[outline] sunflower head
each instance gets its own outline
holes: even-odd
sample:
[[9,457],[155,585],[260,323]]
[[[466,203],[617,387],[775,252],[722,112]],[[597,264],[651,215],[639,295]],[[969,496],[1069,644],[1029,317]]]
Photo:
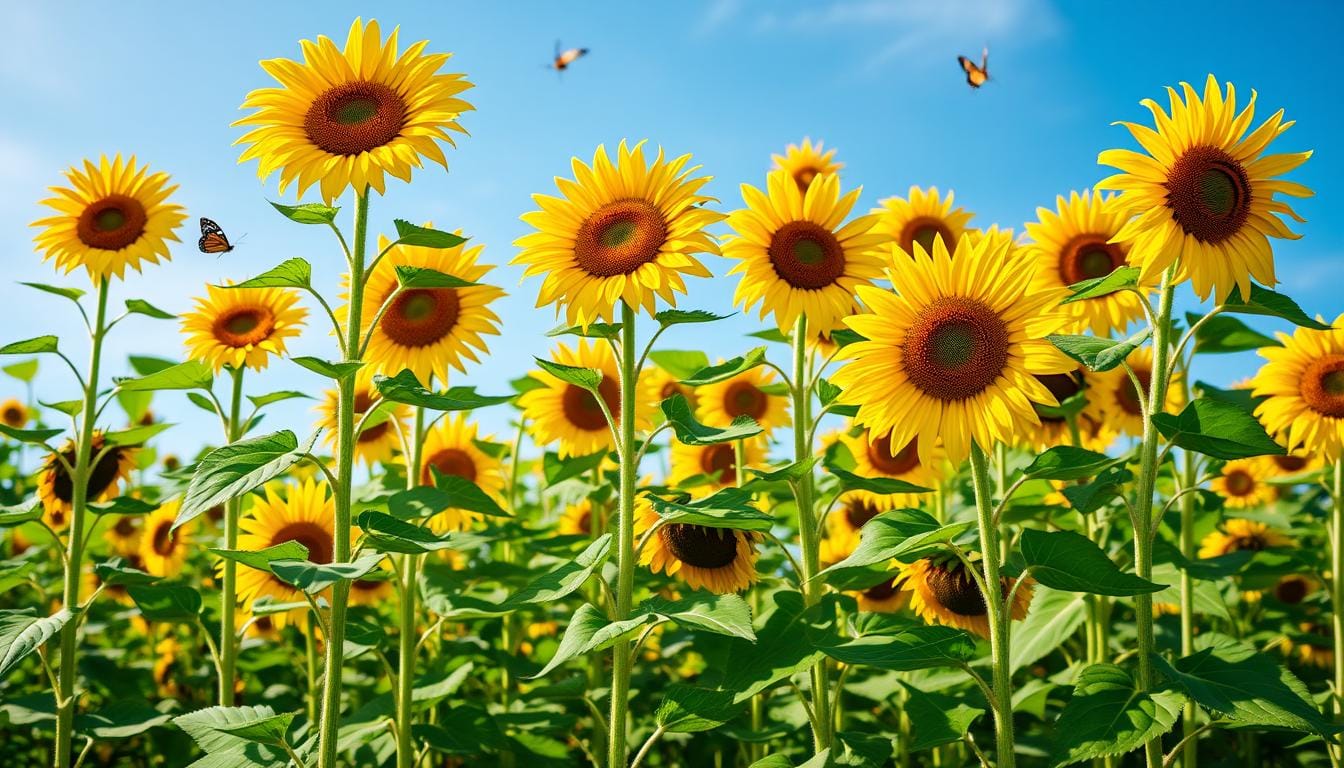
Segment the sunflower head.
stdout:
[[[1127,356],[1124,366],[1095,374],[1095,382],[1089,386],[1089,403],[1083,414],[1126,434],[1138,436],[1144,432],[1143,400],[1149,396],[1153,372],[1153,356],[1151,346],[1137,348]],[[1173,373],[1166,392],[1166,401],[1157,412],[1172,412],[1179,409],[1184,403],[1183,373],[1179,369]],[[1133,372],[1132,379],[1125,366]],[[1135,388],[1135,379],[1140,388]]]
[[834,160],[836,149],[823,150],[823,142],[819,141],[814,144],[809,138],[805,137],[800,144],[788,144],[783,155],[773,154],[772,159],[774,169],[783,171],[791,177],[800,191],[806,192],[813,180],[822,175],[837,175],[844,164]]
[[226,365],[237,368],[265,369],[272,355],[285,355],[286,341],[301,334],[307,310],[298,305],[298,293],[292,289],[271,287],[257,288],[235,288],[206,284],[207,295],[195,299],[195,308],[181,317],[181,327],[189,357],[210,364],[217,372]]
[[973,214],[959,207],[954,207],[954,192],[948,191],[946,197],[941,197],[937,188],[931,186],[927,191],[912,185],[907,198],[892,197],[881,200],[872,213],[879,215],[873,230],[900,250],[889,252],[892,258],[913,255],[917,245],[929,254],[934,250],[934,241],[941,241],[946,249],[953,251],[963,234],[967,233]]
[[107,543],[112,554],[126,558],[133,557],[139,558],[139,552],[144,526],[139,517],[125,515],[117,517],[113,523],[107,527],[103,534],[103,539]]
[[440,72],[452,54],[425,53],[426,40],[398,52],[397,29],[384,41],[376,19],[365,24],[358,17],[352,24],[343,49],[326,36],[300,42],[304,60],[272,59],[260,63],[279,85],[255,90],[245,98],[242,108],[256,110],[233,124],[251,129],[235,143],[248,145],[239,161],[259,160],[258,173],[262,179],[279,170],[281,194],[291,184],[296,184],[299,197],[316,182],[324,199],[329,203],[351,186],[361,194],[368,186],[384,194],[386,173],[409,182],[413,168],[421,168],[425,157],[447,168],[447,162],[438,142],[454,144],[449,132],[466,133],[457,122],[459,115],[474,108],[458,96],[472,86],[459,74]]
[[163,504],[146,518],[139,541],[139,555],[146,571],[152,575],[162,577],[171,577],[180,574],[192,544],[192,526],[188,524],[173,530],[180,507],[180,501],[173,500]]
[[[640,563],[649,567],[652,571],[681,579],[693,589],[702,589],[719,594],[743,591],[758,580],[755,564],[758,558],[757,545],[760,534],[688,524],[671,523],[662,525],[640,553]],[[639,496],[636,502],[634,534],[637,538],[659,523],[659,518],[646,496]]]
[[[356,436],[355,449],[355,458],[370,466],[392,460],[400,446],[399,430],[405,430],[410,408],[403,405],[395,405],[386,420],[372,426],[367,427]],[[338,389],[325,390],[316,409],[319,415],[317,426],[323,430],[325,443],[334,450],[337,444],[338,428]],[[357,425],[367,411],[381,403],[381,399],[372,384],[372,372],[366,368],[357,373],[354,391],[354,418]]]
[[771,391],[776,379],[774,372],[760,365],[723,381],[702,385],[696,389],[696,414],[706,424],[726,428],[739,416],[749,416],[768,433],[776,428],[790,424],[786,398]]
[[1294,545],[1290,537],[1262,522],[1239,518],[1225,520],[1221,529],[1210,532],[1203,538],[1198,554],[1199,558],[1204,559],[1216,557],[1239,551],[1260,551],[1266,549],[1290,547]]
[[859,543],[863,526],[886,510],[874,503],[872,495],[865,495],[853,490],[841,495],[838,501],[839,505],[826,516],[825,521],[827,534],[822,543],[820,560],[827,563],[836,563],[853,553]]
[[909,605],[912,593],[903,589],[903,580],[901,576],[895,575],[868,588],[854,592],[860,611],[879,613],[893,613],[901,611]]
[[1254,377],[1252,395],[1261,399],[1254,412],[1267,430],[1294,455],[1309,457],[1301,469],[1307,469],[1313,460],[1338,461],[1344,448],[1344,315],[1340,315],[1329,330],[1297,328],[1292,335],[1278,333],[1282,346],[1263,347],[1258,353],[1267,360]]
[[1240,509],[1257,507],[1273,501],[1277,498],[1277,490],[1266,481],[1275,474],[1273,463],[1266,456],[1229,461],[1225,463],[1210,484],[1210,490],[1222,497],[1225,508]]
[[[562,343],[555,348],[551,359],[560,364],[599,370],[602,376],[596,397],[591,391],[564,381],[545,371],[533,371],[531,376],[546,385],[524,392],[517,401],[530,425],[533,438],[540,444],[558,443],[560,457],[580,456],[614,448],[615,440],[602,409],[603,404],[614,420],[619,421],[620,404],[619,389],[619,373],[614,355],[609,346],[580,339],[574,348]],[[653,403],[637,397],[635,416],[638,430],[649,425]]]
[[26,425],[31,417],[29,410],[23,402],[16,398],[9,398],[0,403],[0,422],[11,428],[20,429]]
[[[1103,453],[1120,434],[1101,413],[1102,393],[1086,393],[1083,409],[1075,418],[1077,427],[1076,446]],[[1026,429],[1021,436],[1020,445],[1037,450],[1044,450],[1054,446],[1075,444],[1075,436],[1067,418],[1057,410],[1035,403],[1033,407],[1039,418],[1039,424]],[[1088,369],[1079,368],[1069,372],[1037,375],[1037,380],[1048,389],[1060,404],[1101,384],[1102,378]]]
[[[689,480],[697,478],[711,478],[714,490],[737,485],[736,449],[734,443],[717,443],[709,445],[689,445],[673,440],[670,451],[670,472],[667,480],[670,485],[680,487]],[[766,447],[763,439],[748,439],[743,442],[744,469],[763,466],[766,458]]]
[[1273,596],[1280,602],[1289,605],[1298,605],[1320,588],[1321,584],[1311,577],[1301,574],[1290,574],[1284,576],[1277,582],[1272,591]]
[[[854,473],[863,477],[899,479],[926,488],[936,488],[943,480],[945,473],[943,452],[936,446],[929,462],[922,461],[915,441],[910,441],[902,446],[892,445],[890,434],[876,434],[860,427],[840,434],[838,440],[848,451],[854,462]],[[848,493],[847,498],[851,497],[881,512],[904,507],[918,507],[924,499],[922,494],[907,493],[885,494],[859,489]]]
[[[910,592],[910,606],[928,624],[941,624],[961,628],[987,638],[989,631],[985,599],[975,579],[960,560],[941,556],[934,556],[899,566],[902,590]],[[1016,590],[1012,605],[1007,608],[1012,620],[1025,619],[1031,600],[1034,585],[1029,581]],[[1007,577],[1002,577],[999,587],[1006,598],[1012,590],[1015,582]]]
[[580,535],[588,537],[592,537],[594,533],[593,519],[594,505],[590,498],[585,497],[577,502],[566,506],[557,524],[557,532],[561,535]]
[[1329,623],[1315,622],[1304,622],[1299,625],[1300,634],[1292,638],[1284,637],[1282,645],[1285,654],[1296,657],[1304,664],[1326,670],[1334,669],[1334,647],[1333,632]]
[[[75,467],[78,447],[72,440],[67,440],[57,454],[49,454],[44,460],[41,468],[37,492],[45,511],[47,523],[55,530],[63,530],[69,523],[69,516],[72,511],[74,484],[66,465]],[[117,495],[122,483],[129,478],[136,465],[137,448],[122,446],[107,446],[102,430],[95,430],[91,440],[91,465],[87,487],[87,500],[92,502],[109,500]]]
[[[275,483],[266,486],[262,496],[254,496],[248,512],[239,522],[238,548],[257,551],[289,541],[296,541],[307,549],[307,559],[311,562],[325,564],[332,562],[334,547],[333,523],[335,514],[334,499],[328,494],[326,486],[311,480],[285,486]],[[247,568],[238,570],[238,598],[250,611],[257,600],[264,597],[277,603],[302,602],[303,595],[295,588],[266,571]],[[306,611],[270,614],[277,629]]]
[[[478,425],[459,412],[443,418],[426,436],[422,449],[422,462],[419,471],[419,484],[424,485],[435,485],[438,476],[460,477],[473,483],[488,495],[498,498],[502,495],[505,482],[500,460],[483,450],[479,443],[489,443],[489,436],[477,438]],[[431,528],[440,533],[451,530],[464,530],[480,518],[480,514],[456,508],[449,508],[431,518],[429,522]]]

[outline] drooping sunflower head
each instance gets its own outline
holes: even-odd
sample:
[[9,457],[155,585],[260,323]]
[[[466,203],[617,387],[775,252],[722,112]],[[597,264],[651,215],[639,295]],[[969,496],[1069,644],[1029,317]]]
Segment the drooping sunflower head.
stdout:
[[11,428],[20,429],[26,425],[31,417],[27,406],[20,400],[16,398],[9,398],[0,403],[0,422]]
[[[375,267],[364,285],[366,307],[378,308],[391,299],[391,303],[380,317],[366,309],[362,316],[362,332],[370,338],[365,358],[372,372],[395,375],[408,368],[424,386],[431,386],[434,378],[446,386],[452,368],[465,373],[466,361],[479,362],[478,353],[489,352],[483,335],[498,335],[500,319],[488,305],[505,294],[501,288],[479,283],[495,267],[477,262],[484,247],[460,245],[449,248],[394,246]],[[398,291],[397,267],[426,268],[476,284],[457,288],[414,288]],[[379,236],[380,253],[390,245],[388,238]],[[348,316],[348,306],[338,309],[338,317]]]
[[272,287],[252,288],[235,288],[206,284],[207,295],[195,299],[195,308],[181,317],[181,327],[188,357],[211,365],[217,373],[225,364],[235,368],[248,367],[259,371],[266,367],[271,357],[285,354],[287,340],[297,337],[301,333],[308,310],[298,305],[298,292],[292,289]]
[[1222,497],[1225,508],[1240,509],[1257,507],[1273,501],[1277,496],[1277,490],[1266,481],[1274,475],[1273,464],[1266,456],[1228,461],[1224,464],[1216,477],[1210,482],[1210,490]]
[[937,238],[931,256],[918,244],[913,258],[896,259],[889,271],[896,292],[861,285],[858,296],[872,312],[848,318],[846,323],[866,340],[847,345],[840,354],[847,359],[831,380],[842,388],[841,402],[859,406],[855,422],[903,447],[914,440],[921,463],[932,466],[940,439],[950,462],[959,463],[969,455],[971,442],[988,451],[998,441],[1010,441],[1025,427],[1039,422],[1032,403],[1057,404],[1057,400],[1035,376],[1072,370],[1073,364],[1046,339],[1068,321],[1056,308],[1060,292],[1033,289],[1031,256],[1000,238],[982,237],[975,245],[964,235],[952,255]]
[[174,531],[173,527],[180,508],[180,501],[175,499],[164,503],[146,518],[139,545],[139,554],[145,570],[152,575],[162,577],[171,577],[180,574],[192,544],[192,526],[187,524]]
[[723,245],[723,256],[739,260],[729,274],[742,274],[733,300],[748,311],[759,302],[761,318],[772,313],[781,331],[791,329],[801,314],[807,317],[808,323],[823,331],[836,327],[840,319],[856,311],[855,287],[869,284],[881,274],[882,258],[877,250],[884,238],[872,232],[876,216],[860,216],[844,224],[857,201],[861,188],[841,195],[839,177],[832,174],[820,176],[803,191],[785,170],[771,172],[764,192],[749,185],[741,185],[746,207],[730,214],[727,221],[733,232]]
[[704,423],[719,427],[728,427],[736,417],[749,416],[768,433],[777,427],[790,425],[790,418],[787,408],[787,398],[779,394],[772,394],[776,380],[775,372],[760,365],[723,381],[703,385],[697,388],[696,414]]
[[[546,385],[521,394],[518,401],[529,424],[532,436],[540,444],[548,445],[557,441],[560,457],[588,455],[600,450],[609,450],[615,448],[615,439],[603,412],[603,404],[615,421],[619,423],[620,402],[619,391],[619,374],[614,355],[609,346],[580,339],[574,348],[560,343],[555,349],[551,359],[560,364],[599,370],[602,374],[597,396],[587,389],[566,382],[545,371],[533,371],[531,376]],[[639,430],[648,424],[653,404],[637,397],[635,418]]]
[[[435,485],[436,475],[458,477],[470,481],[487,494],[499,498],[503,491],[505,480],[499,459],[482,449],[480,443],[489,444],[489,436],[477,438],[478,424],[468,420],[465,414],[458,412],[444,417],[427,435],[422,450],[422,462],[419,471],[419,482],[423,485]],[[449,508],[431,518],[429,524],[432,529],[441,533],[452,530],[465,530],[482,517],[477,513],[457,508]]]
[[[310,480],[282,487],[278,484],[267,485],[262,496],[254,496],[248,512],[239,522],[238,545],[240,549],[257,551],[289,541],[296,541],[307,549],[307,558],[310,562],[324,564],[332,562],[334,551],[334,499],[328,494],[326,486]],[[303,595],[295,588],[267,572],[249,568],[239,568],[238,573],[238,599],[250,610],[259,598],[265,597],[277,603],[302,602]],[[272,621],[280,628],[304,611],[272,614]]]
[[32,224],[43,229],[35,236],[36,249],[66,274],[82,266],[95,284],[111,277],[123,278],[127,267],[139,272],[144,263],[156,264],[171,257],[168,243],[180,241],[175,232],[186,217],[184,209],[168,200],[176,188],[164,172],[150,173],[148,166],[138,165],[134,156],[124,161],[118,153],[111,162],[104,154],[97,163],[85,159],[82,169],[73,167],[64,172],[72,187],[50,187],[55,196],[42,202],[55,213]]
[[893,259],[903,254],[909,256],[914,255],[916,244],[927,253],[933,253],[934,242],[940,240],[949,252],[954,251],[962,235],[969,231],[969,224],[974,214],[954,205],[954,193],[949,190],[943,198],[935,186],[925,190],[913,185],[909,190],[908,198],[892,197],[881,200],[872,213],[880,215],[873,230],[900,249],[889,253]]
[[772,154],[773,170],[782,170],[792,178],[800,191],[806,192],[813,180],[822,175],[837,175],[844,164],[834,160],[836,149],[823,150],[823,142],[819,141],[814,143],[806,136],[800,144],[788,144],[783,155]]
[[[1110,242],[1124,225],[1126,218],[1119,206],[1113,205],[1113,199],[1085,191],[1081,195],[1073,191],[1068,198],[1059,195],[1054,211],[1042,207],[1037,209],[1037,221],[1025,225],[1037,263],[1036,282],[1043,287],[1065,288],[1084,281],[1104,277],[1127,264],[1129,245]],[[1081,333],[1088,329],[1100,336],[1122,333],[1130,323],[1143,317],[1142,298],[1137,294],[1126,290],[1063,305],[1062,310],[1072,318],[1070,333]]]
[[[673,523],[661,526],[640,553],[640,563],[647,566],[655,573],[664,573],[682,580],[693,589],[702,589],[719,594],[739,592],[753,585],[758,578],[755,566],[758,555],[756,546],[760,534],[697,525]],[[636,502],[634,535],[637,539],[660,521],[647,497],[640,496]]]
[[[1096,382],[1089,389],[1089,405],[1084,413],[1126,434],[1138,436],[1143,434],[1143,402],[1149,396],[1153,373],[1153,355],[1151,346],[1137,348],[1127,356],[1125,365],[1134,373],[1132,379],[1124,365],[1096,374]],[[1183,373],[1178,369],[1173,373],[1166,392],[1166,402],[1162,407],[1161,412],[1171,412],[1179,409],[1184,403]]]
[[[977,582],[960,560],[941,556],[935,556],[917,560],[910,564],[897,567],[902,581],[901,589],[911,593],[910,606],[926,623],[947,625],[960,628],[988,638],[989,630],[985,600]],[[1025,619],[1031,600],[1034,585],[1029,581],[1016,590],[1012,605],[1007,608],[1012,620]],[[1002,577],[999,586],[1005,598],[1011,593],[1015,581],[1008,577]]]
[[866,589],[854,592],[860,611],[879,613],[893,613],[901,611],[909,605],[912,593],[903,589],[903,579],[899,574],[894,576]]
[[617,302],[654,314],[657,298],[675,306],[675,293],[686,293],[683,275],[710,277],[710,273],[694,256],[700,253],[719,254],[719,248],[705,228],[724,218],[703,206],[713,199],[699,193],[711,177],[692,177],[700,166],[689,166],[690,154],[666,161],[661,147],[652,163],[646,161],[642,142],[631,148],[622,140],[613,163],[603,146],[598,147],[591,166],[574,157],[572,164],[575,180],[556,178],[561,196],[533,195],[540,210],[524,214],[522,219],[537,230],[514,241],[521,250],[512,263],[527,265],[523,276],[544,275],[537,306],[555,303],[571,325],[585,326],[600,320],[611,322]]
[[1170,113],[1150,98],[1141,102],[1154,116],[1155,128],[1123,122],[1145,152],[1117,149],[1102,151],[1098,161],[1123,171],[1102,181],[1097,188],[1121,191],[1116,203],[1127,222],[1112,240],[1130,245],[1130,258],[1142,269],[1144,281],[1154,280],[1175,262],[1203,300],[1213,293],[1220,304],[1236,289],[1248,298],[1252,279],[1270,287],[1276,283],[1270,238],[1297,238],[1278,217],[1284,215],[1303,221],[1289,206],[1274,196],[1309,197],[1312,193],[1306,186],[1277,178],[1305,162],[1312,152],[1263,155],[1271,142],[1294,123],[1284,121],[1281,109],[1248,135],[1253,120],[1256,95],[1238,113],[1234,86],[1227,84],[1226,93],[1212,74],[1208,75],[1202,98],[1189,83],[1180,83],[1181,91],[1168,87]]
[[1270,433],[1291,452],[1320,458],[1327,462],[1337,462],[1344,447],[1344,314],[1334,321],[1330,330],[1296,329],[1292,335],[1278,333],[1282,346],[1263,347],[1258,353],[1267,360],[1253,379],[1253,396],[1263,398],[1255,408],[1255,414]]
[[[889,434],[876,434],[870,430],[861,428],[842,433],[838,439],[846,447],[854,462],[854,473],[863,477],[884,477],[898,479],[926,488],[934,489],[942,482],[945,475],[945,458],[941,449],[935,446],[929,462],[922,461],[915,441],[909,441],[903,446],[893,446]],[[857,488],[848,494],[879,511],[905,507],[918,507],[925,498],[924,494],[909,493],[881,494]]]
[[[1102,393],[1090,393],[1083,396],[1088,400],[1081,412],[1077,414],[1077,447],[1103,453],[1120,434],[1102,415]],[[1042,450],[1061,445],[1075,445],[1075,440],[1067,418],[1054,409],[1035,403],[1034,408],[1040,420],[1038,425],[1027,428],[1022,434],[1021,445],[1037,450]],[[1061,404],[1067,400],[1100,385],[1103,378],[1087,369],[1079,368],[1066,373],[1044,374],[1036,377]]]
[[[75,467],[78,447],[73,441],[67,440],[57,454],[47,454],[41,467],[37,493],[43,505],[47,522],[55,531],[63,530],[69,523],[69,516],[72,510],[74,483],[66,466]],[[108,446],[102,430],[95,430],[91,439],[90,468],[86,497],[89,502],[106,501],[118,495],[122,483],[128,479],[135,466],[136,448],[124,446]]]
[[279,170],[281,194],[291,184],[296,184],[299,197],[316,182],[328,204],[351,186],[360,194],[368,186],[384,194],[386,173],[409,183],[413,168],[421,168],[425,157],[447,168],[447,162],[438,142],[454,145],[450,132],[466,133],[457,122],[460,114],[474,108],[458,95],[473,86],[459,74],[439,72],[452,54],[424,53],[428,41],[420,41],[398,53],[397,29],[384,41],[376,19],[365,24],[358,17],[352,24],[343,49],[326,36],[300,42],[304,60],[276,59],[261,61],[261,65],[280,85],[254,90],[246,98],[241,108],[257,110],[233,123],[251,129],[234,143],[248,145],[239,162],[258,159],[258,176],[263,179]]
[[[734,443],[718,443],[710,445],[688,445],[673,439],[670,450],[670,472],[667,480],[670,486],[679,487],[693,478],[712,478],[711,488],[718,489],[737,485],[737,472],[736,451]],[[766,447],[763,439],[755,438],[743,441],[743,469],[760,467],[765,464]]]
[[1283,533],[1260,521],[1237,518],[1226,520],[1221,529],[1212,531],[1203,538],[1197,556],[1202,559],[1217,557],[1238,551],[1258,551],[1274,548],[1281,548],[1294,546],[1293,540]]
[[[385,421],[367,427],[356,436],[355,447],[355,459],[371,466],[380,462],[390,461],[401,447],[398,424],[404,432],[409,414],[409,406],[395,405]],[[334,450],[338,441],[338,390],[330,389],[324,392],[317,408],[319,416],[317,426],[323,430],[324,442]],[[381,398],[372,384],[372,373],[365,367],[356,376],[354,395],[354,420],[357,425],[364,415],[381,402]]]

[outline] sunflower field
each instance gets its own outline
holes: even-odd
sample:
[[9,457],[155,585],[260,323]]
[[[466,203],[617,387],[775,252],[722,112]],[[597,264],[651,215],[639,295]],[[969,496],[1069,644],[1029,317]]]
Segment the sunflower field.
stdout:
[[[559,317],[547,354],[500,392],[473,386],[473,376],[510,337],[494,267],[464,230],[394,216],[416,178],[443,171],[470,121],[473,84],[434,46],[356,18],[344,42],[318,36],[263,62],[236,124],[241,163],[257,168],[278,215],[321,236],[325,259],[277,258],[274,268],[203,285],[180,316],[144,299],[108,300],[112,287],[151,295],[155,271],[196,235],[173,179],[140,152],[90,157],[53,176],[32,240],[60,283],[27,283],[54,312],[78,314],[87,334],[0,340],[0,766],[256,766],[751,767],[1344,765],[1344,389],[1344,318],[1312,317],[1276,286],[1275,242],[1294,237],[1294,201],[1313,192],[1289,177],[1312,153],[1292,144],[1284,111],[1257,110],[1255,91],[1208,76],[1117,112],[1116,149],[1099,148],[1095,188],[1059,196],[1018,229],[978,226],[947,190],[914,187],[865,213],[832,150],[810,140],[786,147],[763,178],[740,179],[740,198],[714,200],[692,155],[634,139],[577,149],[568,174],[517,208],[528,231],[511,245],[528,300]],[[104,352],[128,321],[177,324],[181,348],[131,356],[129,377]],[[157,448],[173,409],[203,409],[218,429],[197,435],[198,454],[178,457]],[[710,357],[702,342],[735,309],[758,323],[734,357]],[[1201,357],[1250,350],[1263,361],[1241,381],[1209,382],[1197,374]],[[277,390],[267,378],[278,365],[306,368],[312,391]],[[735,307],[697,308],[697,284],[731,284]],[[315,411],[311,431],[272,430],[267,415]],[[233,249],[219,225],[202,218],[200,251]],[[64,387],[33,386],[39,367],[60,372]],[[326,355],[293,354],[303,336],[321,339]],[[1177,292],[1192,294],[1198,311],[1174,312]],[[1267,319],[1293,330],[1270,336],[1252,327]],[[732,268],[713,276],[706,257],[722,257]],[[482,413],[510,427],[490,435]]]

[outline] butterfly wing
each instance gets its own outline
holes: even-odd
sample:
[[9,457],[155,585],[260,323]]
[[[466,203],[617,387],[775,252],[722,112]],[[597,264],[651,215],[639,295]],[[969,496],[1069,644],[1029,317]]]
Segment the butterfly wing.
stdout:
[[961,68],[966,74],[967,83],[974,88],[979,88],[988,78],[987,71],[976,64],[965,56],[958,56],[958,62]]
[[229,252],[233,249],[221,227],[211,219],[200,217],[201,236],[198,242],[198,247],[201,252],[208,254],[217,254]]

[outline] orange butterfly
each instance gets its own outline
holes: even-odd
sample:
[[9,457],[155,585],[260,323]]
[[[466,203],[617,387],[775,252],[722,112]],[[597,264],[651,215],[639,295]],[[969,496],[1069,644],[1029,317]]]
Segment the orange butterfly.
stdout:
[[550,66],[558,72],[565,70],[574,62],[588,53],[588,48],[572,48],[561,51],[561,43],[557,40],[555,46],[555,52],[553,60]]
[[966,74],[967,83],[973,88],[979,89],[989,78],[987,63],[988,51],[987,47],[982,50],[982,59],[978,66],[971,60],[964,56],[958,56],[958,63]]
[[220,226],[210,218],[200,217],[201,236],[198,242],[199,251],[208,254],[220,254],[232,251],[234,247],[230,242]]

